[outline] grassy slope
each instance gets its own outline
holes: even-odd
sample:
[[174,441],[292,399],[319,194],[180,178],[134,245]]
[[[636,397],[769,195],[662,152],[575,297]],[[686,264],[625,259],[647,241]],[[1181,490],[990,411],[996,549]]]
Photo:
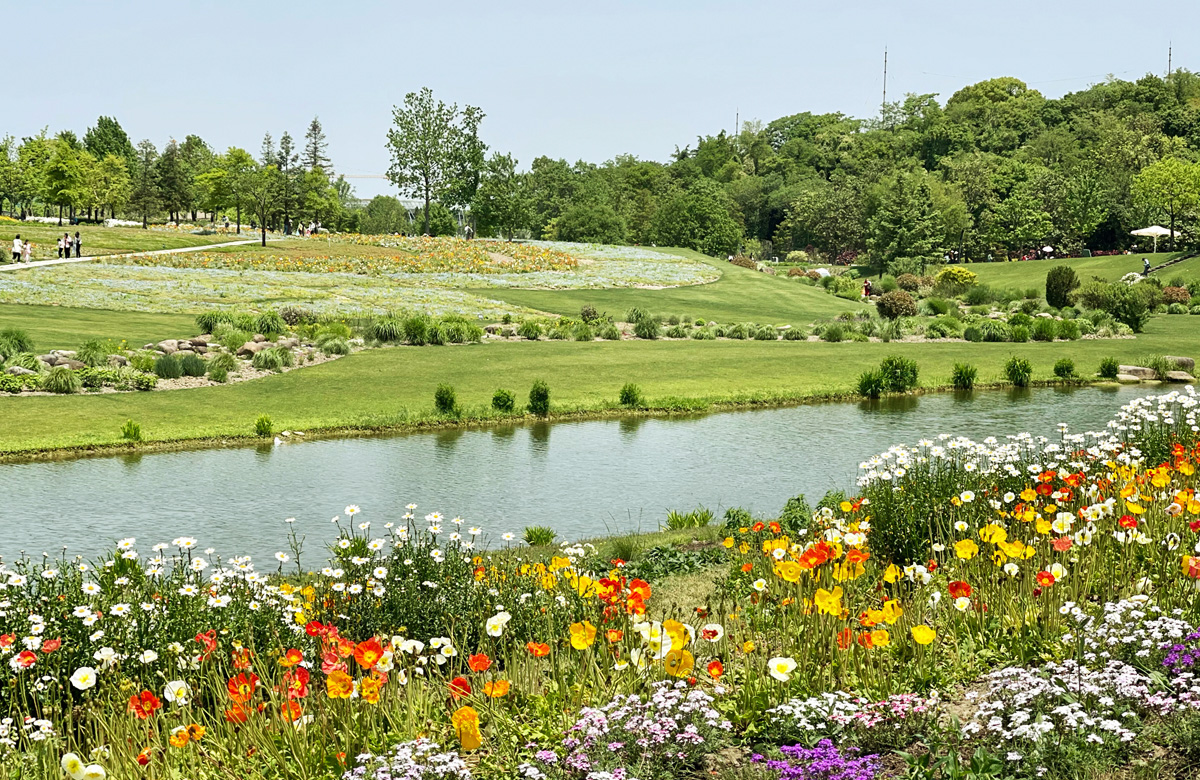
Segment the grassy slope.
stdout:
[[859,373],[893,353],[916,358],[924,386],[945,385],[955,361],[977,364],[981,384],[999,381],[1002,363],[1015,353],[1032,360],[1036,378],[1050,378],[1055,360],[1071,356],[1081,373],[1091,373],[1104,356],[1130,362],[1150,352],[1200,356],[1200,330],[1189,316],[1156,317],[1137,340],[1084,340],[1072,343],[862,343],[693,341],[547,342],[371,350],[332,363],[238,385],[184,391],[56,397],[0,397],[0,451],[119,443],[119,428],[128,417],[138,421],[150,440],[180,439],[248,435],[258,414],[270,414],[278,429],[397,426],[432,417],[432,394],[438,382],[453,384],[468,415],[486,415],[486,405],[498,385],[515,390],[522,399],[535,378],[545,378],[549,383],[556,411],[612,409],[620,386],[631,381],[641,385],[650,403],[665,407],[678,398],[702,403],[759,399],[781,401],[852,392]]
[[[979,276],[980,281],[993,287],[1021,289],[1034,287],[1044,289],[1046,274],[1051,268],[1061,265],[1068,265],[1075,269],[1081,282],[1085,282],[1096,276],[1112,282],[1131,272],[1142,272],[1142,258],[1149,258],[1152,266],[1162,264],[1176,255],[1166,253],[1111,256],[1062,260],[1043,260],[1005,263],[977,263],[966,266]],[[1188,280],[1200,279],[1200,258],[1191,258],[1157,273],[1165,283],[1176,276],[1181,276]]]
[[[235,235],[211,235],[205,236],[183,233],[122,227],[112,228],[97,226],[64,225],[60,228],[55,225],[21,222],[0,222],[0,262],[11,261],[11,250],[13,237],[19,234],[23,240],[32,241],[35,246],[34,259],[46,259],[57,255],[55,240],[64,232],[68,232],[73,236],[77,230],[81,235],[83,254],[89,256],[178,248],[226,242],[240,239]],[[255,234],[247,233],[242,238],[253,239]]]
[[122,312],[49,306],[36,306],[0,303],[0,328],[15,326],[27,330],[39,352],[55,349],[73,349],[92,337],[127,341],[130,346],[139,347],[145,343],[190,335],[195,332],[194,317],[187,315],[134,312]]
[[617,318],[622,318],[627,310],[635,306],[656,314],[685,314],[722,322],[744,322],[807,324],[819,319],[827,319],[845,311],[863,308],[862,304],[833,297],[822,290],[782,276],[773,276],[732,265],[686,249],[660,250],[709,264],[723,272],[720,280],[708,284],[658,290],[634,288],[573,290],[488,290],[482,293],[488,297],[553,313],[577,317],[582,306],[590,305]]

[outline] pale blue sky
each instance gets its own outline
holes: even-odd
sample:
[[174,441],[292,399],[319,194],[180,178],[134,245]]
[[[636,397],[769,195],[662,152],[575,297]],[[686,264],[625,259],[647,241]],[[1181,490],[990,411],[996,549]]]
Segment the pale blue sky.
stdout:
[[[733,128],[735,118],[768,120],[804,110],[872,116],[881,101],[883,48],[889,48],[889,98],[909,92],[939,92],[943,101],[962,85],[1005,74],[1019,77],[1051,97],[1083,88],[1111,73],[1126,79],[1166,71],[1168,40],[1175,39],[1174,65],[1200,71],[1200,4],[1191,0],[1129,2],[1064,0],[997,2],[727,2],[659,0],[585,3],[536,0],[421,2],[275,0],[139,2],[65,0],[14,4],[3,15],[6,69],[5,110],[0,134],[29,135],[44,125],[81,133],[101,114],[116,115],[135,142],[147,136],[160,147],[168,138],[197,133],[219,150],[238,144],[256,153],[264,132],[302,134],[313,114],[322,119],[339,173],[384,173],[389,159],[383,144],[392,108],[410,91],[429,85],[443,101],[479,105],[487,114],[481,133],[491,148],[515,153],[524,168],[538,154],[599,162],[621,153],[661,160],[699,135]],[[392,191],[386,181],[354,180],[360,196]]]

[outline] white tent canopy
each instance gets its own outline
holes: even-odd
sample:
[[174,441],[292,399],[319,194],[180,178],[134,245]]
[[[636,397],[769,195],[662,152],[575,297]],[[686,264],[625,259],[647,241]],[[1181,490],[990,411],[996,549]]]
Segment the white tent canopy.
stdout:
[[1178,237],[1179,233],[1158,225],[1153,225],[1148,227],[1137,230],[1131,231],[1131,235],[1146,237],[1152,237],[1154,241],[1154,250],[1156,253],[1157,247],[1157,238],[1167,236]]

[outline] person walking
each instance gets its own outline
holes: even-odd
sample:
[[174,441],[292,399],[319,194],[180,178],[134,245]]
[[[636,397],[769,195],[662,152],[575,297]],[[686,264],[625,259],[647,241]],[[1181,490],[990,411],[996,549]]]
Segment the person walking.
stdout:
[[1143,258],[1143,276],[1148,277],[1151,269],[1151,265],[1148,258]]
[[77,230],[74,235],[73,243],[76,258],[81,258],[81,238],[80,234]]
[[23,247],[22,241],[19,234],[13,239],[12,250],[12,260],[14,263],[19,261],[22,255]]
[[58,237],[56,243],[57,251],[57,255],[60,260],[63,256],[64,243],[62,237]]
[[21,258],[24,263],[30,263],[32,254],[32,243],[28,241],[24,241],[22,249]]

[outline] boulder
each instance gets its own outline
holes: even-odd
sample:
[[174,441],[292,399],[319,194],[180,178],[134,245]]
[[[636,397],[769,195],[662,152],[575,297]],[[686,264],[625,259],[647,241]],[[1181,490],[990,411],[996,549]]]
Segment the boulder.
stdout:
[[485,326],[485,332],[492,335],[495,335],[499,333],[501,329],[499,325],[492,324]]
[[1165,359],[1174,363],[1181,371],[1194,372],[1195,366],[1195,361],[1193,358],[1177,356],[1165,356]]
[[212,340],[212,335],[199,335],[201,336],[192,337],[189,341],[193,346],[207,346]]
[[1195,381],[1194,377],[1186,371],[1181,371],[1180,370],[1167,372],[1167,380],[1173,382],[1190,383],[1194,383]]
[[299,339],[294,337],[290,337],[288,338],[281,338],[277,340],[277,345],[284,348],[293,349],[299,347]]
[[17,376],[35,375],[37,372],[25,368],[20,366],[12,366],[6,369],[6,373],[10,375]]
[[156,348],[166,354],[174,354],[179,348],[179,340],[170,339],[159,342]]
[[111,366],[116,367],[129,366],[129,361],[125,356],[117,354],[109,355],[107,363]]
[[51,354],[39,355],[38,360],[50,366],[53,366],[57,360],[57,356],[52,353]]
[[1118,369],[1118,373],[1131,375],[1143,379],[1152,380],[1157,378],[1157,374],[1155,370],[1147,367],[1124,365],[1119,365]]
[[268,342],[259,342],[251,341],[246,343],[235,353],[239,356],[252,356],[265,349],[271,346]]
[[252,340],[257,343],[262,343],[267,341],[266,337],[261,334],[255,334]]
[[60,358],[74,359],[77,355],[77,352],[72,350],[54,350],[50,353]]
[[85,364],[80,361],[67,358],[59,358],[55,365],[56,367],[61,366],[66,366],[73,370],[77,370],[85,368]]
[[194,350],[188,349],[179,349],[175,354],[176,358],[182,359],[187,356],[195,354]]
[[1137,384],[1141,382],[1140,378],[1136,376],[1124,373],[1118,373],[1115,380],[1122,384]]
[[1042,312],[1035,315],[1036,317],[1040,318],[1053,319],[1053,315],[1046,312]]
[[208,346],[202,345],[197,345],[193,347],[193,348],[196,353],[201,354],[206,354],[209,350]]

